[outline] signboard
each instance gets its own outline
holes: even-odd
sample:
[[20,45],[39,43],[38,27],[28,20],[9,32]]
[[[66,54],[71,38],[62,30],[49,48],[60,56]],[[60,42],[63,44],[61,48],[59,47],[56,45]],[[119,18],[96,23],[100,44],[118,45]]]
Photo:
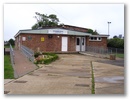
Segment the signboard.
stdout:
[[44,37],[41,37],[41,41],[44,41]]
[[67,34],[67,30],[57,29],[50,29],[49,28],[48,33],[59,34]]

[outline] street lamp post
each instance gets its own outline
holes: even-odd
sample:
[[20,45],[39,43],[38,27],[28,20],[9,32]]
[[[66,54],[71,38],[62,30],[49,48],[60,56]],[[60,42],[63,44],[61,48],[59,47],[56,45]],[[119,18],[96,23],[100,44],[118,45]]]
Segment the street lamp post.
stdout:
[[111,22],[108,22],[108,36],[109,34],[109,24],[111,24]]

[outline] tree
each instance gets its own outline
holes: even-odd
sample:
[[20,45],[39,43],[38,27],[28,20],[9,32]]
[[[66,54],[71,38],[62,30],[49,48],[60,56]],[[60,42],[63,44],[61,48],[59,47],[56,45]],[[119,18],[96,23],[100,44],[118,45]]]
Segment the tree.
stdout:
[[108,46],[109,47],[120,48],[124,49],[124,39],[116,38],[111,38],[113,39],[108,39],[107,47]]
[[88,29],[87,32],[88,33],[93,33],[93,30],[92,29]]
[[119,38],[116,36],[116,35],[112,37],[114,38]]
[[8,42],[12,45],[15,45],[15,41],[12,39],[11,38]]
[[99,33],[95,30],[94,32],[92,29],[88,29],[87,32],[87,33],[91,33],[93,35],[99,35]]
[[96,30],[91,34],[94,35],[99,35],[99,34]]
[[55,14],[45,15],[46,14],[41,14],[37,12],[34,14],[36,14],[35,18],[37,19],[37,23],[32,26],[32,29],[37,29],[41,27],[52,26],[57,26],[59,21],[59,20]]

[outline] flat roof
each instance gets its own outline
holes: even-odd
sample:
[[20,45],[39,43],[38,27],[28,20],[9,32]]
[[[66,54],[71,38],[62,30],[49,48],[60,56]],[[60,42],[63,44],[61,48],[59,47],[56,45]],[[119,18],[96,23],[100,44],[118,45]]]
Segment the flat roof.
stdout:
[[66,35],[70,35],[83,36],[90,36],[91,34],[92,33],[87,33],[83,32],[75,31],[65,29],[57,28],[51,28],[47,29],[43,29],[31,30],[30,29],[28,30],[19,30],[19,32],[13,37],[17,37],[19,34],[23,33],[28,34],[55,34]]
[[83,32],[82,32],[71,30],[59,28],[47,28],[49,29],[45,28],[47,29],[41,29],[31,30],[33,29],[19,30],[18,33],[13,37],[17,37],[18,35],[23,33],[28,34],[55,34],[59,35],[57,34],[62,35],[69,35],[82,36],[98,37],[107,37],[110,35],[101,35],[103,34],[99,35],[92,35],[91,33]]

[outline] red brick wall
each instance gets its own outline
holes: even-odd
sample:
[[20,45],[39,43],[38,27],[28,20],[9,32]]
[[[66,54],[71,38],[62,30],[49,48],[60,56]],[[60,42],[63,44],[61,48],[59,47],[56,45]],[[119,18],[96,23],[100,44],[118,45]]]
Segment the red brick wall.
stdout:
[[68,51],[76,51],[76,36],[68,36]]
[[[57,52],[61,51],[61,44],[63,35],[53,35],[52,34],[52,38],[48,38],[48,35],[34,34],[20,34],[21,38],[21,44],[28,47],[33,50],[36,51],[37,51],[38,47],[40,50],[40,51],[51,52]],[[74,36],[65,36],[63,37],[68,37],[68,51],[75,51],[76,46],[75,45],[76,37]],[[26,37],[26,41],[22,41],[22,37]],[[44,37],[44,43],[42,40],[41,42],[41,37]],[[31,38],[31,40],[28,40],[28,36],[32,37]],[[59,36],[59,38],[57,37]]]
[[89,37],[87,37],[86,42],[87,46],[93,46],[100,47],[107,48],[107,37],[102,37],[102,40],[100,41],[89,41]]
[[[71,36],[61,35],[53,35],[53,37],[52,38],[48,38],[48,35],[34,34],[22,34],[24,33],[20,34],[20,44],[21,44],[28,47],[33,50],[36,51],[37,51],[38,47],[40,50],[40,51],[51,52],[59,52],[61,51],[61,47],[62,37],[65,36],[63,37],[68,37],[68,51],[76,51],[76,36]],[[86,46],[94,46],[98,47],[96,46],[107,48],[107,37],[102,37],[102,41],[89,41],[89,37],[86,37]],[[18,37],[15,38],[16,49],[18,49]],[[26,37],[26,41],[22,41],[22,37]],[[30,40],[28,40],[28,36],[31,36],[32,39]],[[41,37],[44,37],[44,42],[41,41]],[[59,36],[59,38],[57,37]]]

